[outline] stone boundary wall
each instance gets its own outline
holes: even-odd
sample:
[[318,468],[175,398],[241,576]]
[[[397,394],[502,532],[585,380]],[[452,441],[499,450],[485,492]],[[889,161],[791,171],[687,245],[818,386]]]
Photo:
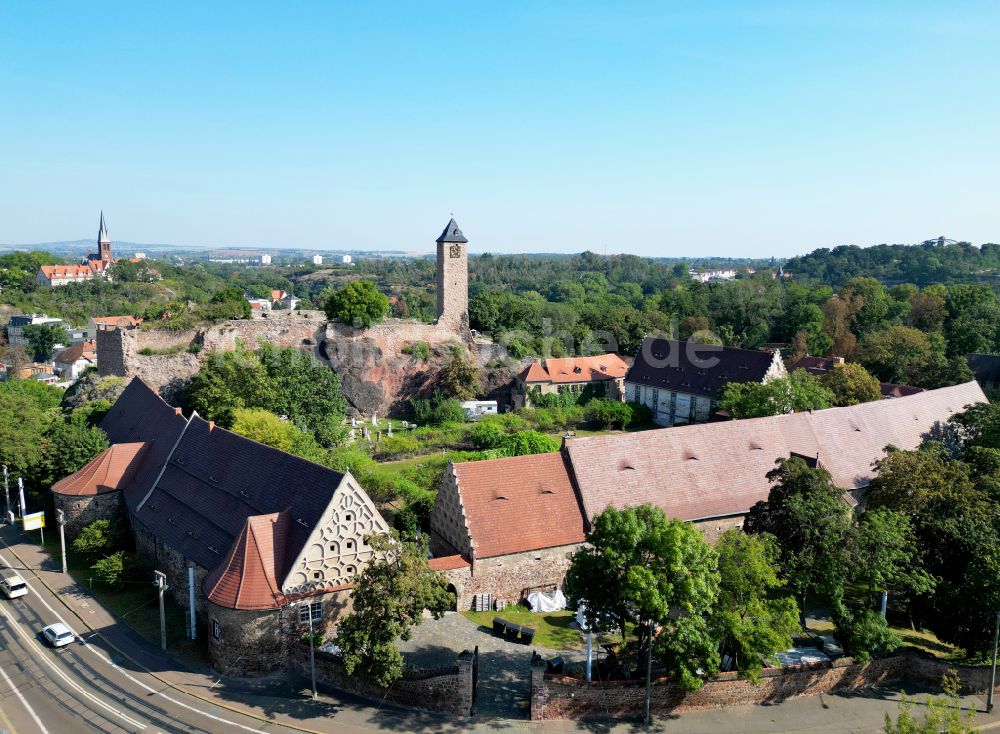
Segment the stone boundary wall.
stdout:
[[[827,663],[763,671],[763,680],[757,685],[738,678],[736,672],[722,673],[705,683],[701,689],[687,693],[663,678],[653,682],[651,708],[653,715],[661,716],[695,710],[740,705],[777,703],[790,698],[847,690],[860,690],[892,681],[905,681],[927,686],[937,686],[947,670],[955,669],[961,680],[963,693],[978,694],[989,689],[989,667],[958,667],[914,653],[907,653],[860,664],[847,657]],[[589,682],[573,678],[545,674],[545,662],[537,660],[531,664],[531,720],[561,719],[636,718],[643,715],[645,689],[643,681]]]
[[[455,666],[421,670],[409,670],[387,690],[345,673],[339,657],[316,649],[315,656],[317,683],[380,702],[386,701],[404,707],[465,717],[471,714],[474,698],[476,653],[465,651],[459,654]],[[293,644],[289,658],[291,669],[306,678],[310,678],[309,647],[300,643]]]

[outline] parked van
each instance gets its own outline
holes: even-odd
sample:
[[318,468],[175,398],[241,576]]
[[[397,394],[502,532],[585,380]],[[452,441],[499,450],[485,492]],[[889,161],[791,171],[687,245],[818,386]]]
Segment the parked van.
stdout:
[[0,569],[0,588],[9,599],[20,597],[26,595],[28,591],[26,583],[15,570],[7,568]]

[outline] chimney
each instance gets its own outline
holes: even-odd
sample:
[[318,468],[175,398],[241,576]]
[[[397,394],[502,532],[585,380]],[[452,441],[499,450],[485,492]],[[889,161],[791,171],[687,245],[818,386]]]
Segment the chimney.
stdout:
[[213,431],[215,426],[215,422],[213,421],[209,421],[208,424],[208,431],[211,432]]

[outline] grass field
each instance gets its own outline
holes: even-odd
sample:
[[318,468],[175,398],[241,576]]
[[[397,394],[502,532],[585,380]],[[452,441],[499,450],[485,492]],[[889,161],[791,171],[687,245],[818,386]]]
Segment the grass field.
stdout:
[[[140,635],[158,645],[160,641],[160,632],[158,594],[152,583],[152,576],[147,580],[135,577],[119,588],[112,588],[94,578],[88,561],[70,552],[67,559],[68,572],[78,583],[85,587],[100,603],[121,618]],[[164,610],[165,614],[168,651],[197,665],[208,665],[207,651],[203,637],[193,641],[185,637],[186,617],[185,610],[176,604],[168,592],[165,596]],[[60,557],[58,540],[47,537],[43,547],[58,564]]]
[[500,612],[488,611],[480,612],[466,611],[462,613],[466,618],[478,625],[492,629],[492,621],[494,617],[500,617],[509,622],[533,628],[535,632],[533,643],[543,647],[559,650],[577,650],[583,647],[584,639],[580,631],[569,626],[576,616],[572,611],[543,612],[535,613],[522,606],[511,606]]

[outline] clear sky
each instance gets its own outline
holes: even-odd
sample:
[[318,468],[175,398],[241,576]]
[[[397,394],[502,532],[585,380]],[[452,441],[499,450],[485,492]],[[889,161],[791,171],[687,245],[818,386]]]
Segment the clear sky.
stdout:
[[977,242],[1000,241],[1000,2],[895,1],[569,2],[80,2],[3,2],[0,10],[0,242],[21,243],[95,237],[102,207],[113,239],[152,243],[428,250],[453,211],[475,251],[607,251],[654,255],[785,256],[844,243],[914,242],[940,235]]

